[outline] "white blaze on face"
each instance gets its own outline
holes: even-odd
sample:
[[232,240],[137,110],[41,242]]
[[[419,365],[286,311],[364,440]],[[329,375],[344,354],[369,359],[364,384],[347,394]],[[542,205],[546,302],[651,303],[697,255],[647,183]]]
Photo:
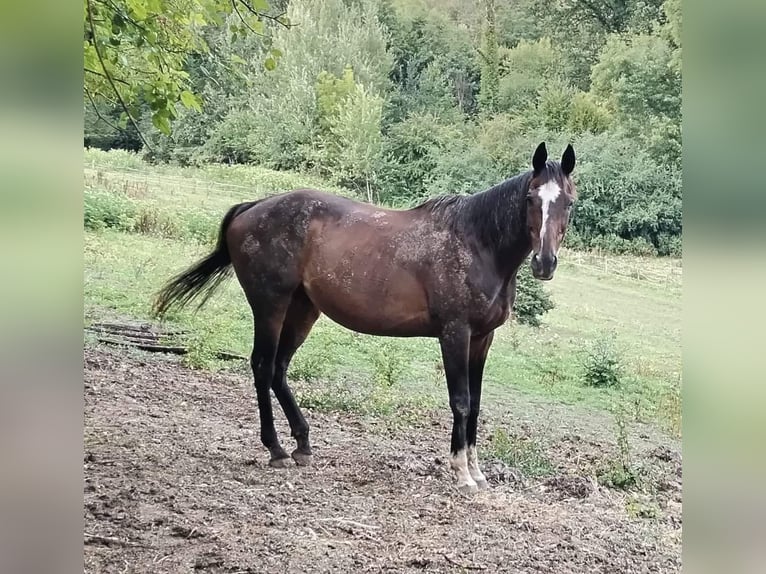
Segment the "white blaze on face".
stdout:
[[542,222],[539,236],[540,238],[540,245],[539,252],[542,253],[547,229],[547,224],[550,205],[555,202],[561,193],[561,189],[557,182],[553,180],[550,180],[538,188],[538,195],[542,202]]

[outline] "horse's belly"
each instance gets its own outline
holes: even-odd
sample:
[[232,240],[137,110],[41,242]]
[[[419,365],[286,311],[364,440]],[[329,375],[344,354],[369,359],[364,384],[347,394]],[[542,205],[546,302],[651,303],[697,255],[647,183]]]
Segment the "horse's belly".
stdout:
[[341,276],[342,277],[330,276],[326,277],[316,277],[304,283],[305,291],[314,304],[325,314],[334,321],[347,328],[364,334],[391,336],[429,336],[433,334],[427,300],[422,290],[416,281],[403,277],[395,277],[382,281],[367,277]]

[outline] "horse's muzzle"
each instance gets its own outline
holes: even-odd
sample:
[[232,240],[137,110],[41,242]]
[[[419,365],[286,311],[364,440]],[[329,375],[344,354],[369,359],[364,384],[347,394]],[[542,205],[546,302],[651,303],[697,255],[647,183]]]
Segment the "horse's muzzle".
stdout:
[[552,279],[557,266],[557,256],[553,253],[540,256],[537,254],[533,254],[530,263],[533,277],[539,280],[548,280]]

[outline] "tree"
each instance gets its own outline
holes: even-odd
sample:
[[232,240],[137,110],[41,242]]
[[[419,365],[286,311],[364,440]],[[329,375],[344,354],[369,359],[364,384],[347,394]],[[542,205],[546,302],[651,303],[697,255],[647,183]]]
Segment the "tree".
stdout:
[[[202,103],[198,95],[193,92],[185,65],[189,56],[209,50],[203,34],[207,27],[227,24],[233,36],[253,33],[269,41],[265,21],[271,21],[286,27],[292,25],[284,15],[271,15],[268,0],[84,0],[84,96],[97,112],[97,101],[105,101],[121,108],[123,113],[120,124],[124,127],[129,121],[147,144],[138,126],[142,105],[150,108],[152,124],[163,133],[170,134],[172,121],[179,115],[176,106],[179,102],[186,108],[199,110]],[[273,48],[263,64],[273,70],[280,54],[279,50]]]
[[[620,126],[632,136],[640,139],[658,161],[680,165],[681,151],[681,88],[680,45],[674,44],[681,22],[671,21],[667,24],[657,27],[650,33],[611,35],[592,70],[592,91],[610,105]],[[670,3],[672,17],[672,7],[676,0]]]
[[[354,80],[374,95],[384,95],[390,84],[391,59],[386,50],[387,33],[378,19],[378,0],[366,0],[351,2],[344,0],[293,0],[288,7],[287,17],[300,25],[289,30],[280,28],[274,31],[273,40],[284,53],[276,70],[268,70],[258,63],[245,65],[249,87],[231,95],[229,109],[221,123],[211,128],[208,148],[212,157],[229,156],[277,169],[322,169],[321,138],[326,136],[326,126],[320,125],[321,113],[318,108],[317,85],[323,73],[342,78],[345,67],[352,69]],[[228,142],[225,155],[214,145],[218,142]],[[235,150],[228,143],[240,144],[247,147]],[[233,134],[230,127],[235,127],[239,133]],[[235,120],[229,122],[230,114]]]
[[483,49],[480,54],[482,59],[481,74],[481,84],[479,96],[480,109],[487,113],[494,113],[497,109],[499,93],[499,49],[496,32],[496,17],[494,0],[484,0],[486,11],[486,31],[484,37]]

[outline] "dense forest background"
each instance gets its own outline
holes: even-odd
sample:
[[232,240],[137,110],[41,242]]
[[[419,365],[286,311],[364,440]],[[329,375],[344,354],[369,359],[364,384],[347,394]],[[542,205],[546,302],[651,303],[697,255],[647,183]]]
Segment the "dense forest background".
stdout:
[[126,121],[121,103],[86,90],[84,140],[87,147],[136,149],[151,161],[183,164],[252,163],[275,169],[316,173],[368,200],[402,208],[439,193],[475,193],[528,168],[532,152],[539,141],[547,141],[550,154],[558,157],[568,141],[574,144],[579,161],[575,174],[579,197],[566,243],[571,247],[655,255],[681,255],[681,0],[357,0],[274,0],[268,4],[286,19],[261,18],[259,33],[237,33],[237,14],[227,22],[202,28],[206,50],[189,49],[181,61],[193,94],[184,94],[186,106],[172,107],[172,132],[151,112],[157,108],[150,98],[137,98],[135,127]]

